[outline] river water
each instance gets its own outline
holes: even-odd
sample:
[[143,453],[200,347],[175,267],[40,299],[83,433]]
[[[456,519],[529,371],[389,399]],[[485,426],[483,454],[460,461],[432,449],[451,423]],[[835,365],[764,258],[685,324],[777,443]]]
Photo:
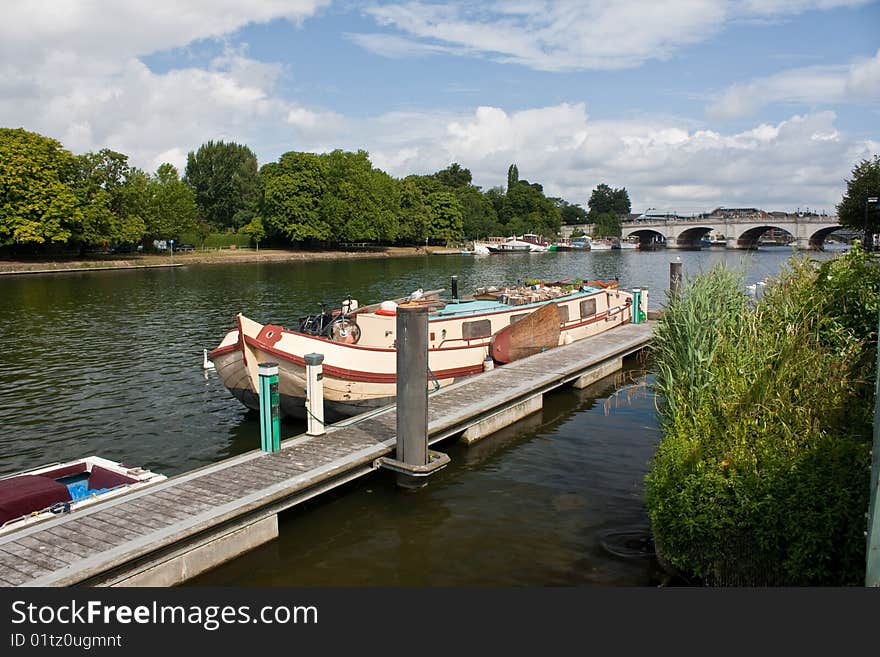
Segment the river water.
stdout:
[[[202,369],[202,350],[214,348],[240,312],[258,321],[292,325],[301,316],[318,310],[320,301],[335,306],[349,294],[363,304],[405,295],[416,289],[450,288],[450,276],[457,275],[461,294],[474,287],[530,279],[611,279],[617,276],[622,287],[648,287],[651,308],[663,306],[671,262],[680,257],[686,279],[720,262],[743,271],[748,284],[776,274],[793,252],[786,248],[769,248],[747,253],[714,249],[699,251],[625,251],[355,259],[328,261],[189,266],[178,268],[0,277],[0,475],[92,453],[173,476],[259,447],[259,419],[231,397],[214,372]],[[282,515],[280,539],[192,581],[197,584],[285,586],[630,585],[655,585],[662,575],[648,552],[642,480],[659,437],[648,363],[632,358],[623,372],[582,391],[562,390],[547,396],[544,410],[468,449],[454,444],[441,446],[453,459],[421,492],[406,494],[397,490],[387,473],[378,472]],[[304,425],[285,421],[284,438],[304,432]]]

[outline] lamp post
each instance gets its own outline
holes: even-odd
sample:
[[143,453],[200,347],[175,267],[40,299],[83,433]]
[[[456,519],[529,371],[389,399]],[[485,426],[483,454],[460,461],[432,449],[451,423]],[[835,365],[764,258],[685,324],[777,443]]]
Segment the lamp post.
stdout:
[[864,227],[864,249],[867,253],[873,251],[873,233],[868,233],[868,206],[872,203],[876,204],[880,199],[877,197],[867,197],[865,204]]

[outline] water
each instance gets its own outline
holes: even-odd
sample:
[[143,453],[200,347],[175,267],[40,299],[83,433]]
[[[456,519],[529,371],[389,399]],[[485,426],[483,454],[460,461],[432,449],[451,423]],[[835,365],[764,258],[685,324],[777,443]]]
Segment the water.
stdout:
[[[458,275],[461,293],[478,286],[536,278],[620,279],[620,285],[648,287],[652,309],[663,305],[671,260],[680,256],[686,278],[719,262],[745,269],[747,284],[775,274],[792,252],[784,247],[745,254],[731,251],[552,253],[487,256],[447,256],[229,265],[0,278],[0,474],[93,454],[174,475],[259,447],[259,420],[231,397],[213,372],[202,370],[202,349],[216,347],[239,311],[259,321],[290,324],[323,301],[336,306],[348,294],[364,303],[402,296],[417,288],[450,288],[450,275]],[[281,539],[204,577],[201,582],[247,584],[489,584],[648,584],[656,577],[649,559],[621,559],[601,547],[609,532],[646,525],[640,483],[658,438],[652,399],[645,389],[646,375],[636,362],[628,376],[643,393],[620,405],[619,382],[590,392],[561,391],[549,396],[544,411],[472,448],[446,447],[454,462],[417,495],[401,495],[387,479],[375,474],[284,516]],[[292,422],[282,427],[284,436],[300,434],[305,426]]]

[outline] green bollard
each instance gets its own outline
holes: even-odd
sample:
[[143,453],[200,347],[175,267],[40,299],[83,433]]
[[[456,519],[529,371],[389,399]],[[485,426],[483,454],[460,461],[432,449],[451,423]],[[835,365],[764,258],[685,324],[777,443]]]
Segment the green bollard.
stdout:
[[260,363],[258,367],[259,375],[259,384],[261,444],[261,449],[266,452],[274,452],[280,450],[280,409],[278,385],[278,363]]
[[641,292],[640,288],[633,288],[632,293],[632,312],[631,323],[636,324],[640,323],[641,305]]

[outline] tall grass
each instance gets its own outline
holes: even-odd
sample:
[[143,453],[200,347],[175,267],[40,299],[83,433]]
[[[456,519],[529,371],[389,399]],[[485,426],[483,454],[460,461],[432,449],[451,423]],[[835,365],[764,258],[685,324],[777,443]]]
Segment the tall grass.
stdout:
[[658,553],[674,568],[712,584],[786,585],[857,584],[863,581],[865,564],[865,514],[868,503],[873,378],[880,272],[858,251],[820,266],[806,259],[793,259],[756,305],[743,294],[742,275],[720,267],[691,281],[678,296],[671,299],[655,333],[653,349],[657,370],[656,387],[664,435],[646,479],[646,498]]

